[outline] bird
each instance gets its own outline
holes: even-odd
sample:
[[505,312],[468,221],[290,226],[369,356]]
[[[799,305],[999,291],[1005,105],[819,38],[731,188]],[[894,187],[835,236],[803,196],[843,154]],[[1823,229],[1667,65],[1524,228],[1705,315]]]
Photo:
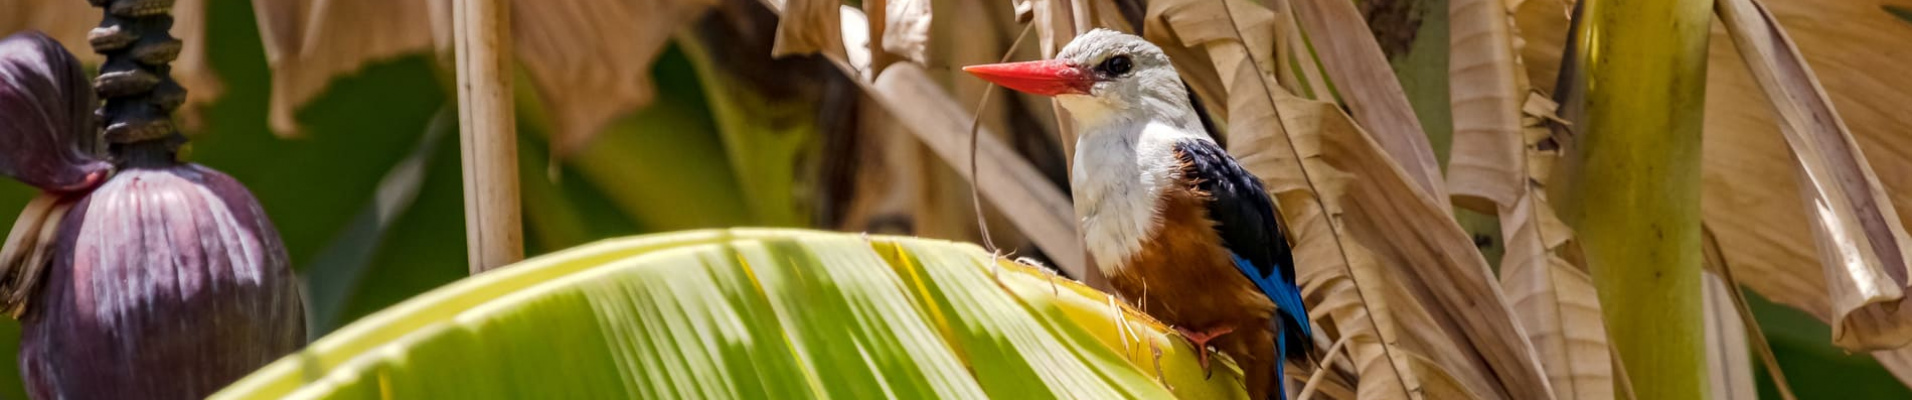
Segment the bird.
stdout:
[[1079,131],[1070,182],[1077,222],[1095,266],[1124,298],[1137,299],[1143,311],[1172,325],[1194,345],[1207,372],[1209,346],[1231,356],[1242,369],[1250,396],[1259,399],[1286,395],[1283,359],[1303,359],[1312,346],[1312,329],[1296,279],[1291,248],[1276,207],[1258,178],[1246,170],[1207,133],[1169,56],[1142,37],[1097,28],[1079,36],[1057,53],[1055,59],[965,66],[963,71],[1009,89],[1052,98],[1071,115]]

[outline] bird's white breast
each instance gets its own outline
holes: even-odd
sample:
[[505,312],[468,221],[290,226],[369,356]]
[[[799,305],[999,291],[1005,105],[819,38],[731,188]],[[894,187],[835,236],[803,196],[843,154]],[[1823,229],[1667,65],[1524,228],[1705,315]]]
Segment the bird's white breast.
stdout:
[[1110,132],[1098,132],[1085,135],[1078,141],[1072,185],[1075,207],[1086,246],[1094,257],[1098,267],[1104,274],[1114,275],[1124,268],[1125,264],[1160,227],[1159,210],[1163,188],[1176,183],[1180,173],[1180,161],[1175,155],[1175,142],[1190,138],[1206,138],[1161,124],[1150,123],[1140,127],[1112,128]]

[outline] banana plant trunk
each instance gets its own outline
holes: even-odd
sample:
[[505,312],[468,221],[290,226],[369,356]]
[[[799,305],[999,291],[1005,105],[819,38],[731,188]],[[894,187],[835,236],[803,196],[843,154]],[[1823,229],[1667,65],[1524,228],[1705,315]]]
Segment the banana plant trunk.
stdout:
[[1711,0],[1590,0],[1582,2],[1573,38],[1574,86],[1584,101],[1572,128],[1574,140],[1569,151],[1564,217],[1579,233],[1619,363],[1640,399],[1703,399],[1708,393],[1702,320],[1700,208],[1702,124]]

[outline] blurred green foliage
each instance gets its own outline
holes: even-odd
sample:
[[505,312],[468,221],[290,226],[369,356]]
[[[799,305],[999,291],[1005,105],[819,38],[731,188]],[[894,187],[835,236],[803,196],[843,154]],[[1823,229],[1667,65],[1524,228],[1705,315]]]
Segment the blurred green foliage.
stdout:
[[[1868,354],[1847,352],[1831,345],[1830,327],[1805,312],[1774,303],[1750,290],[1746,290],[1748,301],[1773,347],[1774,352],[1794,393],[1806,399],[1912,399],[1912,390],[1896,379]],[[1772,399],[1780,398],[1763,364],[1755,360],[1755,377],[1759,381],[1761,398]]]
[[[372,64],[356,74],[336,78],[329,90],[299,110],[300,135],[289,139],[273,135],[265,125],[271,80],[250,2],[222,2],[207,9],[210,63],[225,84],[227,92],[205,110],[187,153],[190,160],[221,170],[244,182],[267,210],[285,242],[295,266],[310,283],[339,286],[308,288],[308,310],[327,310],[329,318],[312,322],[314,337],[397,302],[467,275],[462,188],[455,121],[429,143],[422,143],[436,113],[451,106],[446,74],[427,53]],[[534,96],[521,104],[520,172],[525,192],[527,255],[537,255],[604,238],[668,230],[749,225],[756,222],[743,197],[699,82],[700,69],[674,48],[663,55],[654,70],[660,94],[657,104],[617,121],[590,146],[554,166]],[[380,183],[399,163],[419,153],[427,154],[414,201],[387,209],[374,205]],[[0,398],[25,398],[13,356],[19,337],[19,324],[9,319],[0,324]],[[35,191],[10,179],[0,181],[0,213],[21,209]],[[314,300],[309,293],[330,290],[344,295]],[[314,264],[345,271],[312,271]],[[316,274],[333,274],[317,281],[309,278]],[[414,151],[421,146],[436,147],[426,152]],[[330,253],[359,252],[358,257]]]

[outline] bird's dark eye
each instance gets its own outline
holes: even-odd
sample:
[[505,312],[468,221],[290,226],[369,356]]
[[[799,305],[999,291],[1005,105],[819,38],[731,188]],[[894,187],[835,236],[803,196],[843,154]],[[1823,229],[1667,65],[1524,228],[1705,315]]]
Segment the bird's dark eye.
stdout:
[[1105,60],[1101,65],[1101,69],[1111,76],[1120,76],[1130,72],[1133,67],[1131,58],[1126,55],[1116,55]]

